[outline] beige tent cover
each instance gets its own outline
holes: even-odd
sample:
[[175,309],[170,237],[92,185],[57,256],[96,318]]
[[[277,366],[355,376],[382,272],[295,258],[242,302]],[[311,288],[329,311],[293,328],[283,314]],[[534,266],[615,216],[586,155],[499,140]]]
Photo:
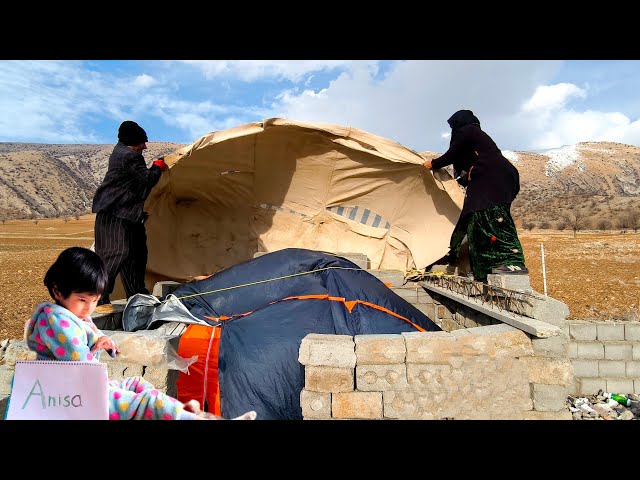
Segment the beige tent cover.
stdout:
[[209,275],[235,264],[251,259],[256,252],[269,252],[290,247],[345,253],[357,252],[367,254],[371,268],[396,269],[424,268],[447,254],[449,238],[462,207],[463,191],[446,171],[435,172],[435,176],[421,165],[424,159],[418,153],[392,141],[356,128],[273,118],[208,134],[165,158],[170,168],[162,177],[144,205],[150,216],[147,225],[149,254],[146,281],[149,289],[159,280],[189,281],[198,276]]

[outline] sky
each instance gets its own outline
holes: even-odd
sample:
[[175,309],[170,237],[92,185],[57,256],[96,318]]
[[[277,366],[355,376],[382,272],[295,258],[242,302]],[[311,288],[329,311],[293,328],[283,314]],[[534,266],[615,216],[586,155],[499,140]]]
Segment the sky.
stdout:
[[354,127],[387,138],[417,152],[446,152],[451,134],[446,120],[459,109],[470,109],[480,119],[481,125],[503,151],[543,151],[587,141],[608,141],[640,146],[640,60],[232,60],[0,60],[0,141],[57,144],[116,144],[119,124],[126,119],[138,122],[146,131],[150,142],[170,142],[188,144],[211,132],[274,117]]

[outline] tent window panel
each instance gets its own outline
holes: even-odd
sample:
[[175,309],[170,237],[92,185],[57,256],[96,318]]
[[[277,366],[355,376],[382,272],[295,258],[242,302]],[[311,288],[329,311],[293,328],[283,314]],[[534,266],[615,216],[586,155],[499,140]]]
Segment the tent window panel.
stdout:
[[371,209],[356,206],[352,207],[335,206],[333,207],[328,207],[327,210],[337,215],[347,218],[352,221],[376,228],[390,229],[391,223],[378,214],[369,210]]
[[279,206],[267,204],[268,203],[263,203],[259,205],[257,207],[267,210],[279,211],[282,212],[289,213],[303,217],[308,217],[308,215],[301,213],[295,211],[290,209]]

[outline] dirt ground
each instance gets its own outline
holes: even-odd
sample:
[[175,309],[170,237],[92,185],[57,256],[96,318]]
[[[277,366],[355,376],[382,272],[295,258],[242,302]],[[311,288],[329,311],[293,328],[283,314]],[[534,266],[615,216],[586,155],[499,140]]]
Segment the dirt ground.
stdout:
[[[578,232],[575,239],[572,232],[534,231],[519,231],[523,246],[532,286],[537,292],[544,292],[540,244],[544,244],[547,294],[569,305],[571,319],[621,320],[625,321],[640,320],[640,233],[594,233]],[[67,220],[59,219],[14,221],[0,222],[0,340],[7,338],[22,339],[23,325],[39,302],[50,300],[49,295],[42,282],[45,272],[63,249],[72,246],[90,247],[93,242],[93,214]]]

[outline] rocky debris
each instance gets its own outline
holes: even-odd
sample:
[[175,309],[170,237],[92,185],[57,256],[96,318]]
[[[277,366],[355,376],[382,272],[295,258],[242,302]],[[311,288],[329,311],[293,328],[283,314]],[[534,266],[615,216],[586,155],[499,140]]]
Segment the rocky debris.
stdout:
[[568,395],[567,403],[574,420],[640,420],[640,395],[632,394],[624,394],[625,397],[631,401],[629,406],[624,406],[613,399],[605,397],[606,392],[599,390],[598,394],[575,398]]

